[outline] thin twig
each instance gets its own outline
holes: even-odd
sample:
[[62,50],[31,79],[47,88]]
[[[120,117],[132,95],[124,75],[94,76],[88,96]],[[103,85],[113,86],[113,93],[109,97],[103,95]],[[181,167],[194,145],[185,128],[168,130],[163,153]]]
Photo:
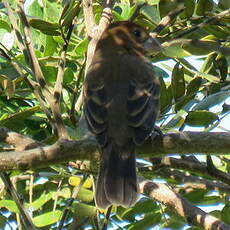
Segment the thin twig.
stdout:
[[207,158],[207,170],[211,176],[212,176],[219,179],[220,180],[228,184],[229,186],[230,184],[230,175],[223,172],[217,169],[213,163],[212,159],[210,155],[208,155]]
[[192,27],[193,28],[188,29],[185,31],[181,33],[174,37],[174,39],[182,38],[183,37],[199,29],[204,27],[204,26],[208,25],[213,22],[221,18],[222,18],[227,15],[230,14],[230,9],[226,10],[221,12],[222,13],[217,14],[212,17],[211,17],[203,22],[199,23],[199,24]]
[[151,34],[152,37],[156,37],[164,28],[165,30],[165,27],[171,24],[172,24],[175,19],[184,9],[184,7],[177,9],[172,11],[166,16],[162,18],[162,19],[157,26],[153,31]]
[[[84,0],[83,3],[84,17],[86,21],[86,28],[88,35],[92,38],[88,46],[87,55],[86,65],[85,69],[85,73],[87,73],[88,67],[90,66],[96,47],[97,43],[101,36],[103,32],[108,26],[111,22],[112,18],[112,9],[114,2],[114,0],[106,0],[104,1],[102,15],[98,26],[96,26],[95,21],[92,16],[93,13],[92,8],[92,0]],[[81,92],[78,99],[76,103],[75,109],[78,110],[80,109],[82,104],[83,104],[83,93],[81,90]],[[91,17],[90,21],[89,19],[88,21],[87,17]],[[92,31],[93,31],[93,34],[89,35]]]
[[34,75],[40,86],[43,94],[49,103],[54,117],[55,125],[55,129],[56,133],[59,138],[69,139],[69,136],[62,119],[59,103],[57,101],[55,95],[53,95],[47,87],[47,85],[44,76],[37,58],[35,54],[35,51],[32,42],[32,38],[29,24],[25,14],[22,7],[23,7],[22,4],[19,4],[18,9],[18,13],[21,19],[23,25],[23,29],[25,34],[25,43],[28,51],[31,68],[34,73]]
[[[181,170],[180,172],[180,167],[178,170],[173,167],[171,168],[162,167],[162,168],[152,171],[154,170],[149,170],[145,168],[140,168],[140,172],[144,175],[151,173],[152,174],[153,173],[161,177],[166,178],[170,178],[177,181],[179,183],[183,183],[184,185],[183,187],[179,186],[178,191],[184,190],[187,187],[198,189],[197,188],[205,190],[210,190],[219,191],[223,192],[230,193],[230,187],[228,184],[221,182],[217,180],[204,179],[197,176],[190,175],[187,171],[182,172]],[[199,171],[193,171],[193,173],[199,173]]]
[[[75,85],[75,87],[72,94],[73,95],[72,100],[71,107],[69,115],[72,123],[73,123],[74,127],[76,125],[76,121],[75,114],[77,111],[78,113],[80,109],[77,109],[77,103],[76,103],[78,98],[77,97],[79,90],[81,94],[81,92],[79,87],[80,85],[80,83],[84,76],[85,65],[86,63],[86,58],[85,58],[81,66],[81,68],[78,75],[77,81]],[[75,109],[76,107],[76,111]]]
[[0,176],[3,181],[5,186],[6,186],[7,190],[11,195],[17,206],[20,212],[21,217],[23,226],[26,229],[30,230],[34,230],[36,229],[33,224],[32,220],[29,214],[24,207],[20,197],[19,196],[17,192],[12,183],[8,174],[4,172],[2,172],[1,171]]
[[23,25],[23,29],[25,34],[25,44],[27,48],[29,54],[29,58],[30,66],[40,86],[44,92],[44,96],[45,95],[49,98],[51,97],[51,93],[46,87],[46,81],[37,58],[35,52],[32,42],[32,37],[29,24],[25,14],[22,7],[24,7],[20,4],[18,7],[18,13],[20,17],[21,21]]
[[230,185],[230,176],[226,173],[219,171],[221,170],[216,169],[214,165],[212,163],[211,165],[210,161],[208,157],[207,163],[210,163],[210,164],[201,163],[198,161],[195,162],[190,160],[183,159],[179,159],[172,157],[166,157],[162,158],[151,158],[151,162],[153,163],[153,169],[156,170],[159,168],[164,167],[168,167],[176,169],[180,169],[192,172],[199,173],[200,173],[207,176],[211,176],[215,179],[222,181],[227,184]]
[[94,34],[93,31],[96,25],[95,19],[93,11],[93,1],[91,0],[84,0],[82,1],[83,5],[83,9],[85,22],[86,32],[88,36],[89,37],[93,38]]
[[68,201],[62,215],[61,219],[59,223],[58,230],[62,230],[65,222],[69,214],[70,210],[70,209],[74,201],[78,195],[79,194],[81,187],[82,189],[83,184],[87,178],[88,177],[84,175],[83,178],[82,177],[79,185],[74,187],[71,198]]
[[107,230],[107,227],[111,212],[112,208],[112,206],[110,206],[107,211],[106,214],[104,223],[102,227],[102,230]]
[[[54,95],[56,99],[56,100],[60,100],[60,97],[62,90],[62,84],[63,80],[64,72],[66,61],[66,54],[70,39],[74,26],[72,23],[69,29],[65,40],[65,44],[63,46],[62,53],[61,51],[60,59],[58,65],[58,71],[55,85],[54,90]],[[59,96],[57,96],[58,94]]]
[[166,48],[177,44],[184,45],[190,45],[196,47],[197,47],[203,50],[207,50],[219,52],[225,55],[230,55],[230,49],[229,47],[225,47],[223,46],[217,42],[208,41],[204,41],[196,39],[173,39],[170,41],[164,42],[162,45],[163,48]]
[[13,28],[13,30],[15,38],[16,41],[20,50],[21,50],[25,57],[25,59],[28,63],[28,54],[22,37],[18,26],[16,17],[15,17],[13,12],[7,0],[3,0],[3,2],[7,10],[10,21]]

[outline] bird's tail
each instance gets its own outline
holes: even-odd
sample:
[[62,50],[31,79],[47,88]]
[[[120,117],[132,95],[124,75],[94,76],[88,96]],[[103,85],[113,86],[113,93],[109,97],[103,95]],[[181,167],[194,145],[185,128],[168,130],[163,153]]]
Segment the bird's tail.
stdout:
[[138,191],[136,171],[135,156],[135,151],[134,144],[130,143],[125,146],[119,146],[113,143],[109,143],[109,144],[102,148],[102,156],[99,174],[96,189],[96,202],[97,206],[102,208],[106,208],[112,204],[120,205],[124,207],[128,207],[133,205],[136,201],[138,196]]

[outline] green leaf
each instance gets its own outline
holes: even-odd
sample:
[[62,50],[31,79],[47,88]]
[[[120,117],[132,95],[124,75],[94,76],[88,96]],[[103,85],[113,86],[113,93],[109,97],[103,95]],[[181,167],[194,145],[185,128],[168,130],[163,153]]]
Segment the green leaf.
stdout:
[[215,60],[214,63],[215,68],[216,66],[216,70],[219,70],[221,79],[223,81],[225,81],[227,77],[228,73],[228,63],[226,58],[222,55],[218,55]]
[[161,0],[148,0],[148,4],[153,5],[158,5],[160,1]]
[[196,190],[192,190],[191,192],[184,194],[184,197],[190,201],[195,203],[198,204],[202,201],[207,193],[207,191],[202,189],[194,189]]
[[45,65],[46,66],[41,66],[42,70],[43,73],[45,78],[48,83],[54,83],[56,81],[57,73],[57,68],[53,66]]
[[57,44],[55,40],[54,40],[52,36],[46,36],[46,40],[44,54],[43,52],[44,57],[46,56],[50,56],[54,55],[57,51]]
[[75,49],[76,55],[81,57],[82,56],[86,53],[88,45],[88,41],[89,43],[88,39],[85,39],[80,42],[78,44]]
[[31,26],[36,29],[41,30],[46,30],[55,31],[59,29],[59,27],[58,23],[53,23],[39,19],[31,19],[29,22],[30,26]]
[[220,201],[220,197],[218,196],[212,196],[208,195],[210,196],[205,196],[204,199],[199,202],[199,204],[204,205],[212,205],[216,203],[219,203]]
[[213,3],[214,4],[212,0],[199,0],[197,4],[196,14],[200,16],[202,16],[206,14],[207,12],[212,11],[213,7]]
[[198,71],[194,71],[194,73],[198,76],[200,76],[207,80],[211,82],[215,82],[213,83],[219,82],[219,78],[213,75]]
[[171,104],[172,100],[171,96],[168,92],[168,90],[164,81],[163,78],[160,77],[159,79],[160,81],[160,89],[161,87],[160,96],[160,104],[161,112],[163,112],[169,108]]
[[189,56],[191,55],[182,48],[181,47],[180,45],[174,45],[169,47],[164,48],[163,53],[165,56],[170,57],[176,58],[180,58],[188,56]]
[[134,220],[136,215],[140,215],[150,213],[158,210],[159,207],[158,206],[156,203],[149,199],[144,198],[137,202],[134,207],[130,208],[119,208],[118,211],[119,215],[122,219],[123,220],[127,220],[132,221]]
[[197,40],[195,40],[190,43],[191,44],[183,44],[182,47],[184,49],[188,52],[193,55],[198,55],[196,56],[203,55],[208,55],[209,53],[219,49],[221,46],[220,44],[214,41]]
[[39,209],[40,208],[46,203],[50,200],[51,200],[54,193],[55,192],[51,192],[47,193],[43,192],[40,196],[40,197],[33,201],[32,206],[32,207],[34,211]]
[[216,53],[212,53],[208,55],[205,59],[205,60],[202,65],[200,69],[200,72],[207,73],[211,72],[210,71],[213,67],[213,62],[214,58],[218,55]]
[[56,36],[60,35],[59,28],[59,27],[58,23],[53,23],[49,22],[39,19],[31,19],[29,22],[30,26],[31,26],[36,29],[40,31],[45,34],[50,35]]
[[184,4],[185,8],[184,12],[181,14],[180,13],[180,18],[189,18],[193,15],[195,7],[195,1],[193,0],[185,0]]
[[195,77],[192,81],[191,80],[187,86],[187,90],[186,94],[188,95],[198,92],[200,87],[201,87],[203,81],[201,77]]
[[158,9],[157,10],[156,6],[152,6],[148,4],[148,5],[145,6],[141,8],[141,14],[142,14],[147,18],[154,24],[157,25],[160,21],[161,20],[160,17]]
[[5,117],[0,119],[1,126],[2,125],[7,125],[5,124],[13,121],[24,120],[29,117],[33,115],[35,113],[39,111],[41,111],[41,110],[40,106],[36,106],[29,108],[13,114],[8,115]]
[[219,210],[214,210],[210,212],[209,213],[209,214],[219,219],[221,219],[221,211]]
[[196,227],[191,227],[189,228],[185,229],[187,230],[202,230],[202,228]]
[[162,18],[167,15],[168,15],[169,12],[173,11],[173,9],[177,9],[182,6],[183,3],[184,5],[184,0],[160,0],[159,5],[159,9],[161,18]]
[[230,91],[223,91],[210,95],[204,99],[195,106],[194,106],[193,110],[203,110],[208,109],[213,106],[221,103],[230,96]]
[[16,68],[11,67],[9,63],[8,67],[4,67],[0,65],[0,82],[4,79],[8,78],[9,79],[13,80],[20,76],[18,72],[14,69]]
[[78,199],[82,201],[87,203],[92,202],[94,198],[94,194],[91,190],[83,188],[81,188],[77,197]]
[[61,21],[61,25],[67,29],[69,28],[72,23],[72,22],[74,18],[74,17],[78,16],[79,13],[81,9],[80,5],[81,3],[80,1],[76,2],[74,1],[70,1],[70,3],[66,5],[66,6],[63,10],[60,21]]
[[181,216],[175,215],[171,215],[169,219],[166,220],[168,221],[164,221],[164,223],[162,225],[162,229],[178,230],[184,229],[183,228],[184,224],[185,224],[184,220]]
[[64,77],[63,81],[66,85],[67,84],[72,82],[74,78],[74,74],[71,68],[65,68]]
[[49,212],[48,212],[44,214],[37,216],[33,218],[33,222],[36,227],[42,227],[50,225],[56,223],[60,218],[62,214],[62,211],[58,210],[53,211]]
[[39,5],[39,0],[33,0],[31,4],[29,6],[26,13],[29,15],[34,16],[32,17],[36,17],[40,19],[43,19],[43,10],[40,4]]
[[5,223],[7,222],[7,218],[5,216],[1,215],[0,216],[0,228],[3,229],[5,228]]
[[219,6],[222,10],[226,10],[230,8],[230,1],[228,0],[219,0],[218,4],[218,8]]
[[85,204],[81,203],[74,203],[72,207],[73,207],[73,210],[77,217],[94,217],[96,213],[97,209],[95,206]]
[[228,37],[230,34],[230,30],[225,26],[209,25],[207,26],[205,26],[204,29],[206,31],[211,34],[212,34],[219,39],[224,39],[225,41],[226,37]]
[[133,223],[128,226],[125,227],[128,227],[128,230],[133,230],[148,229],[149,227],[153,227],[159,223],[161,219],[161,214],[159,213],[152,213],[154,214],[149,214],[145,215],[143,219],[139,221]]
[[[44,8],[44,16],[45,16],[44,18],[49,21],[54,22],[58,22],[59,18],[61,14],[61,12],[63,8],[61,4],[57,1],[47,1],[45,2],[46,6]],[[51,12],[53,13],[50,13]]]
[[228,202],[223,209],[221,213],[222,219],[226,224],[230,224],[230,205]]
[[8,209],[10,212],[19,213],[18,207],[17,206],[15,202],[16,201],[8,200],[0,200],[0,208],[3,208],[1,207]]
[[184,123],[184,119],[183,116],[187,113],[183,110],[179,110],[181,111],[178,111],[176,115],[165,125],[162,127],[165,129],[174,129],[179,127]]
[[71,191],[69,186],[65,186],[67,187],[64,187],[59,191],[56,193],[56,195],[64,198],[67,199],[71,197]]
[[184,71],[183,66],[182,68],[178,62],[174,67],[172,73],[171,86],[172,84],[172,91],[175,102],[176,101],[180,98],[184,96],[185,92],[185,84],[184,75]]
[[130,4],[126,3],[127,4],[121,3],[115,5],[113,13],[117,20],[129,20],[129,19],[133,14],[135,11],[136,7],[135,5],[131,7]]
[[175,105],[175,111],[177,112],[181,110],[188,111],[190,110],[193,105],[197,103],[197,100],[193,99],[195,96],[196,95],[185,95],[184,97],[180,98],[181,99],[177,101]]
[[194,111],[190,111],[186,117],[185,122],[185,124],[192,126],[198,127],[202,127],[202,126],[206,127],[211,124],[215,121],[219,119],[218,117],[219,116],[214,113],[208,111],[202,110],[198,110]]
[[7,32],[11,32],[11,28],[9,24],[4,20],[0,19],[0,28],[6,30]]

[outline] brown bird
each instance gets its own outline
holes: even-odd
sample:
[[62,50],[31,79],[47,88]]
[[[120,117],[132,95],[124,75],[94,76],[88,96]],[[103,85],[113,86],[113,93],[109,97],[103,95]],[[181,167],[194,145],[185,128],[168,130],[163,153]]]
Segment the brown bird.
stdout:
[[106,208],[113,204],[120,205],[124,207],[132,206],[136,201],[138,197],[138,190],[135,160],[135,145],[140,145],[151,135],[159,110],[159,79],[154,75],[153,67],[147,58],[145,58],[146,53],[150,51],[159,51],[161,47],[159,43],[148,34],[143,28],[138,25],[128,21],[119,21],[111,24],[103,33],[96,47],[96,50],[87,72],[84,87],[84,112],[89,129],[95,136],[101,148],[101,161],[95,196],[97,207]]

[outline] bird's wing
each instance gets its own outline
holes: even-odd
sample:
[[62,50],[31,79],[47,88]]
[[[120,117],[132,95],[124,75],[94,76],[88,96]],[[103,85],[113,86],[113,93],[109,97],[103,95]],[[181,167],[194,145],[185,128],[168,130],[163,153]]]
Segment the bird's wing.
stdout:
[[135,144],[142,144],[146,138],[148,138],[152,131],[154,127],[155,121],[157,117],[159,109],[159,96],[160,92],[159,81],[157,77],[154,77],[154,73],[152,69],[147,68],[143,68],[143,72],[141,76],[147,80],[143,81],[133,81],[130,83],[128,95],[127,106],[127,111],[129,123],[129,127],[133,127],[134,131],[134,136],[133,140]]
[[[106,122],[107,115],[107,111],[105,106],[106,104],[106,94],[104,86],[99,80],[94,80],[97,79],[97,70],[92,69],[94,70],[90,71],[89,71],[86,77],[86,82],[84,88],[84,108],[83,108],[86,120],[88,124],[88,126],[91,132],[95,134],[98,141],[100,145],[104,146],[105,145],[107,141],[107,137],[105,133],[105,131],[107,127],[107,120]],[[87,81],[87,78],[91,78],[91,81]],[[90,82],[90,84],[87,83]]]

